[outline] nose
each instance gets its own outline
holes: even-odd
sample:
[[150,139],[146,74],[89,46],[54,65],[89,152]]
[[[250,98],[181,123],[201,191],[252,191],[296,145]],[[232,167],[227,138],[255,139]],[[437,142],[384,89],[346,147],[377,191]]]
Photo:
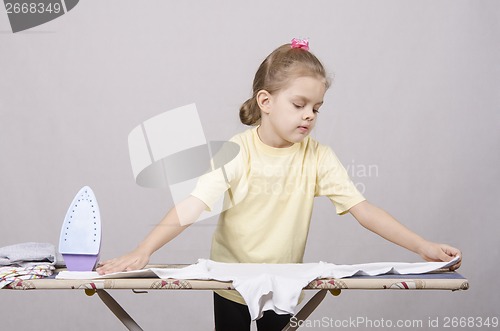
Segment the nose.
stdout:
[[304,111],[303,118],[305,120],[311,121],[315,118],[316,114],[315,114],[313,109],[312,108],[308,108]]

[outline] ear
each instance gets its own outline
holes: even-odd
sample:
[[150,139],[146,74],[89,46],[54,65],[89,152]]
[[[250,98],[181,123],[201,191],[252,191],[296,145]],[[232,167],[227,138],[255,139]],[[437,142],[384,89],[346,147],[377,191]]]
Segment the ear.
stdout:
[[256,95],[256,100],[258,105],[262,112],[269,114],[270,112],[271,107],[270,107],[272,95],[267,91],[265,90],[260,90]]

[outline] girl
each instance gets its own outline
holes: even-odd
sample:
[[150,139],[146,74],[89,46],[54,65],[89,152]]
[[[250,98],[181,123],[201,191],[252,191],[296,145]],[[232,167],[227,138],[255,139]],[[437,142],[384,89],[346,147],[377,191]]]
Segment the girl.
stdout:
[[[256,73],[253,85],[253,96],[243,104],[240,110],[240,118],[243,123],[254,127],[232,138],[240,147],[239,155],[227,165],[225,177],[212,173],[201,177],[196,188],[188,198],[175,206],[135,250],[126,255],[103,263],[97,270],[100,274],[144,268],[153,253],[174,238],[199,217],[203,210],[210,209],[229,187],[230,193],[237,201],[235,205],[221,214],[212,240],[211,259],[220,262],[243,263],[302,263],[312,210],[314,196],[325,195],[332,201],[338,214],[351,213],[361,225],[388,240],[418,254],[426,261],[448,261],[460,254],[459,250],[448,245],[429,242],[408,229],[383,210],[366,201],[349,178],[346,171],[330,148],[315,141],[309,135],[315,124],[326,91],[330,84],[323,65],[309,50],[307,41],[294,39],[291,44],[286,44],[273,51],[262,63]],[[214,296],[214,305],[216,330],[250,330],[250,316],[243,300],[236,291],[218,291]],[[290,316],[267,311],[257,322],[258,330],[281,330],[289,321]]]

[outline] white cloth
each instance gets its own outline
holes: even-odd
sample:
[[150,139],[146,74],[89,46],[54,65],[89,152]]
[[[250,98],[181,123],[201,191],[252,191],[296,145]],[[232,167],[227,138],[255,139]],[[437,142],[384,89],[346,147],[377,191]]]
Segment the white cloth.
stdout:
[[232,281],[235,288],[242,296],[247,304],[252,320],[260,318],[265,310],[272,310],[279,314],[294,314],[302,289],[315,279],[320,278],[343,278],[358,275],[368,275],[372,276],[390,273],[397,274],[411,274],[428,272],[446,267],[449,263],[375,263],[352,265],[338,265],[326,262],[298,264],[249,264],[245,263],[239,264],[214,262],[210,260],[199,260],[192,270],[184,270],[180,277],[176,274],[175,269],[161,269],[155,272],[160,278],[178,278],[190,279],[190,273],[194,271],[193,276],[223,281]]
[[393,263],[376,263],[345,265],[337,265],[326,262],[298,264],[262,264],[240,263],[222,263],[209,260],[201,259],[195,264],[182,268],[153,268],[145,270],[110,274],[101,276],[94,272],[62,272],[55,278],[62,279],[76,279],[142,277],[149,276],[153,273],[162,278],[232,281],[234,287],[242,296],[247,304],[252,320],[260,318],[265,310],[272,310],[279,314],[294,314],[299,298],[302,289],[313,280],[319,278],[343,278],[358,275],[367,275],[372,276],[391,273],[396,274],[419,274],[433,271],[451,266],[458,261],[460,257],[455,257],[451,262]]

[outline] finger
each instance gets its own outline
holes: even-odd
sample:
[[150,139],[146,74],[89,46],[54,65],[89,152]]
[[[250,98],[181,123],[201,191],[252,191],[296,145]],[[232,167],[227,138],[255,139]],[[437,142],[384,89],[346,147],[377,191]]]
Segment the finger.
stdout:
[[455,265],[450,266],[450,270],[453,271],[457,270],[461,266],[462,262],[462,257],[461,253],[459,254],[460,258],[457,263],[453,264]]
[[116,272],[123,271],[126,266],[122,265],[124,264],[124,260],[123,258],[119,258],[117,259],[113,259],[111,260],[100,268],[99,268],[98,272],[102,274],[108,274]]
[[140,266],[139,268],[137,263],[133,263],[131,264],[125,268],[125,271],[132,271],[140,269]]
[[121,259],[118,262],[115,270],[116,272],[127,271],[137,270],[142,268],[141,259],[136,256],[132,255],[133,256],[126,256]]
[[130,263],[126,269],[126,271],[130,271],[142,269],[145,264],[144,263],[139,257],[132,262]]
[[121,272],[126,270],[129,266],[130,262],[127,260],[120,260],[122,261],[117,261],[117,263],[110,268],[109,273],[117,272]]
[[447,254],[454,257],[458,255],[458,256],[461,255],[461,251],[456,248],[446,245],[445,246],[444,244],[443,249],[445,252]]
[[460,250],[451,246],[447,245],[443,245],[442,248],[445,253],[451,257],[454,258],[458,256],[460,258],[458,262],[453,265],[449,267],[449,270],[453,271],[457,269],[461,266],[461,260],[462,254]]
[[111,262],[111,260],[106,260],[108,261],[99,262],[97,266],[96,270],[100,275],[104,274],[104,271],[108,268]]
[[108,259],[110,260],[100,261],[99,260],[99,265],[103,265],[103,266],[107,264],[113,263],[116,259]]
[[453,258],[453,256],[449,255],[444,249],[440,249],[437,257],[440,261],[447,262],[451,261]]
[[96,271],[101,275],[105,275],[103,274],[109,273],[109,269],[111,268],[110,263],[103,265],[97,268],[96,267]]
[[461,261],[459,261],[459,262],[455,264],[449,268],[451,270],[449,271],[454,271],[458,269],[458,267],[459,269],[461,265]]

